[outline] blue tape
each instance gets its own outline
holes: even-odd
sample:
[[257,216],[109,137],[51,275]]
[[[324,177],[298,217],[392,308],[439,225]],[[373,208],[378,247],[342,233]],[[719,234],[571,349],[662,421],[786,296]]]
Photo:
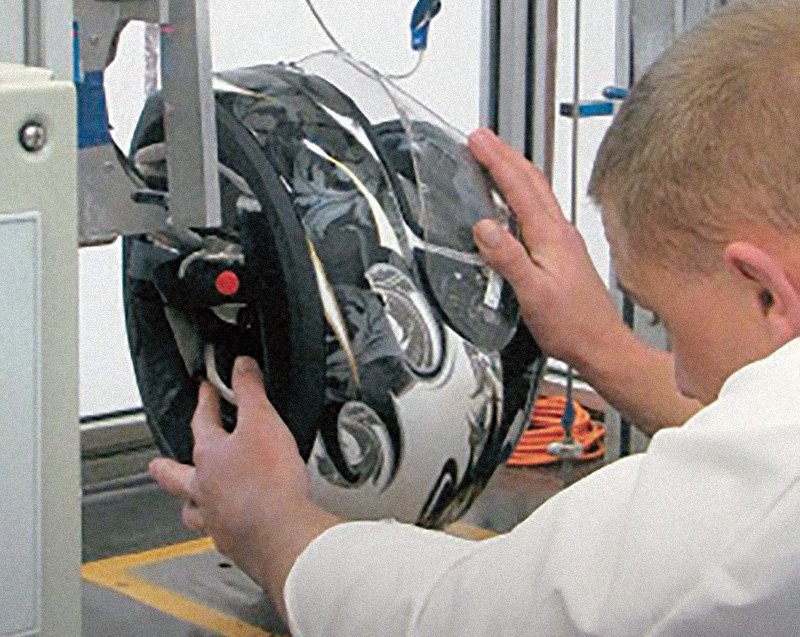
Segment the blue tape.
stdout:
[[108,114],[104,86],[104,76],[103,71],[93,71],[85,74],[82,81],[76,83],[78,106],[78,147],[81,149],[108,144],[111,140],[109,129]]
[[[583,118],[609,116],[614,115],[614,103],[609,101],[600,100],[594,101],[584,101],[579,104],[579,110],[578,117]],[[565,102],[560,105],[560,115],[567,117],[573,117],[573,104],[569,102]]]
[[605,87],[602,92],[604,97],[611,100],[625,100],[628,96],[630,92],[629,89],[621,87],[613,86]]

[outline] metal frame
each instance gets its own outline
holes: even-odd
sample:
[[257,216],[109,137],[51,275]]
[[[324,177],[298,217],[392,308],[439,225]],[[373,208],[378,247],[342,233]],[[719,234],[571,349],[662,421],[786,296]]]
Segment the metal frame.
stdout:
[[505,140],[539,165],[551,177],[554,155],[556,43],[557,39],[557,0],[484,0],[484,25],[483,88],[481,99],[481,113],[482,123],[496,130]]
[[[143,186],[120,161],[120,152],[109,137],[85,144],[79,151],[80,207],[80,240],[82,245],[108,243],[120,235],[147,233],[160,235],[175,243],[182,244],[188,228],[220,226],[221,220],[219,182],[217,171],[217,139],[212,74],[208,0],[73,0],[80,68],[77,80],[79,90],[88,77],[102,84],[102,74],[115,57],[119,35],[129,21],[138,20],[161,25],[162,51],[162,79],[165,97],[165,122],[170,196],[165,201],[169,208],[151,203],[134,203],[133,197]],[[90,99],[100,99],[87,90]]]

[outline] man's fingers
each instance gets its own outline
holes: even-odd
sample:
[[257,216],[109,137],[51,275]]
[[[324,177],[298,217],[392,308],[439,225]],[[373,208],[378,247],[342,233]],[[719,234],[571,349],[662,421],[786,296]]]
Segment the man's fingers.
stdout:
[[481,254],[488,265],[494,269],[513,286],[517,292],[532,284],[536,273],[534,265],[525,247],[502,226],[494,220],[484,219],[476,224],[474,228],[474,237]]
[[514,150],[488,129],[480,129],[472,133],[469,139],[469,148],[479,162],[488,169],[509,204],[519,219],[524,228],[530,221],[530,211],[534,210],[554,220],[564,219],[552,193],[550,185],[542,172],[538,169],[522,155]]
[[222,426],[218,391],[209,383],[205,381],[201,383],[198,396],[198,404],[191,422],[191,428],[195,441],[199,441],[206,437],[212,436],[218,436],[224,433]]
[[274,407],[268,399],[265,392],[263,375],[257,362],[253,358],[241,356],[236,359],[233,370],[233,388],[238,408],[237,428],[255,422],[267,424],[280,417]]
[[159,458],[152,461],[149,466],[149,473],[158,483],[167,492],[174,497],[185,500],[190,500],[189,487],[194,470],[192,467],[165,458]]
[[190,501],[185,501],[182,510],[182,523],[187,527],[202,533],[206,532],[204,525],[204,520],[200,509]]

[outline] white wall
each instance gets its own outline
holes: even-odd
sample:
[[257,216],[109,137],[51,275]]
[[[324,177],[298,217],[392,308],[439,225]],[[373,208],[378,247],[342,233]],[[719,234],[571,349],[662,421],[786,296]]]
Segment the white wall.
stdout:
[[[102,414],[118,410],[138,407],[141,403],[135,382],[126,339],[121,291],[121,250],[118,242],[110,246],[88,248],[80,250],[80,407],[82,416]],[[122,37],[118,59],[110,68],[107,77],[107,96],[111,113],[111,123],[116,129],[115,136],[125,149],[144,101],[144,87],[143,24],[137,24],[127,28]]]
[[[85,249],[81,253],[81,412],[84,416],[137,406],[139,401],[128,356],[121,299],[119,246]],[[443,11],[433,24],[427,57],[420,71],[402,86],[457,127],[468,132],[479,124],[482,0],[445,0]],[[242,0],[238,2],[211,0],[214,68],[223,69],[260,63],[293,60],[330,45],[301,0]],[[346,47],[384,72],[403,71],[413,64],[416,56],[410,51],[408,23],[415,0],[372,0],[368,3],[339,0],[315,0],[329,27]],[[107,84],[111,119],[119,143],[126,148],[144,98],[143,26],[133,24],[124,35],[117,63],[109,70]],[[614,52],[615,0],[583,0],[582,98],[595,98],[614,78]],[[561,0],[560,7],[560,35],[557,101],[572,101],[572,64],[573,2]],[[562,118],[557,123],[555,188],[567,215],[570,198],[571,122]],[[580,197],[579,224],[601,274],[608,275],[608,253],[597,213],[585,197]],[[581,122],[579,173],[580,192],[584,194],[593,158],[609,119],[594,119]]]

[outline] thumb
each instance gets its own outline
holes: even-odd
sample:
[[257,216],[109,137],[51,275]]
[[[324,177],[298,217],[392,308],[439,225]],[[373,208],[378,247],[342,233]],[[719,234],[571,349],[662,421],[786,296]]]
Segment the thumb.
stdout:
[[475,224],[473,231],[474,237],[481,254],[488,265],[495,270],[513,286],[518,295],[525,285],[530,285],[532,278],[535,274],[535,268],[529,254],[523,245],[506,229],[496,221],[489,219],[484,219]]
[[174,497],[182,499],[190,499],[190,482],[195,470],[192,467],[178,463],[173,460],[165,458],[158,458],[151,461],[148,468],[150,476],[155,479],[162,488]]

